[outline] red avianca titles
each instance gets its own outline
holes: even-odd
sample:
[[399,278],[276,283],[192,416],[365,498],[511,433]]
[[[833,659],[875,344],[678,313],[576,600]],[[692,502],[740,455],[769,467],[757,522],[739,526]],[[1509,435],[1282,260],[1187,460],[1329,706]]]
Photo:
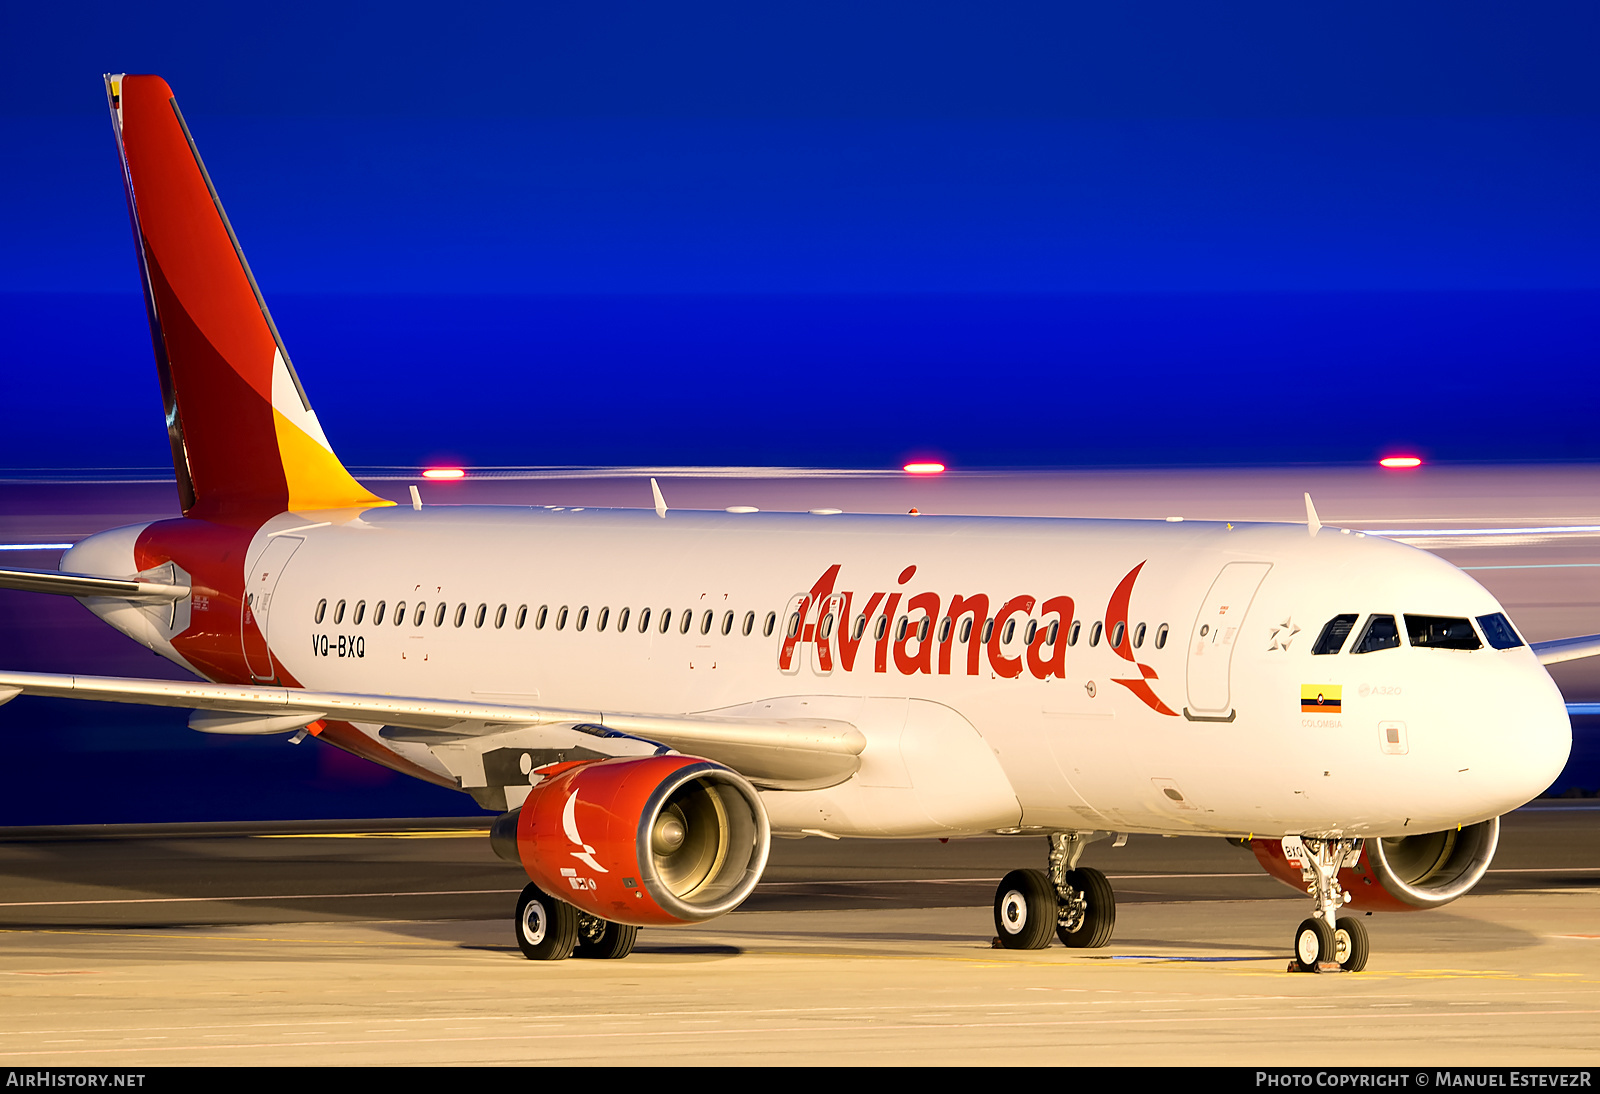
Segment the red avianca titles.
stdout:
[[516,938],[529,958],[626,955],[640,926],[704,921],[738,906],[762,876],[771,835],[940,839],[989,833],[1048,833],[1049,862],[1008,874],[995,893],[995,931],[1006,947],[1106,946],[1115,925],[1115,896],[1103,873],[1080,862],[1092,843],[1128,833],[1248,837],[1266,869],[1313,896],[1314,911],[1293,934],[1299,968],[1363,967],[1367,933],[1347,909],[1435,907],[1481,878],[1495,849],[1499,815],[1543,791],[1567,760],[1571,725],[1543,663],[1600,652],[1594,636],[1528,647],[1486,590],[1437,556],[1321,523],[1309,505],[1306,525],[669,511],[658,488],[653,509],[394,506],[360,486],[337,459],[265,305],[171,91],[157,76],[106,77],[183,516],[97,533],[71,548],[57,572],[3,571],[0,586],[75,596],[109,624],[195,673],[195,683],[0,672],[0,700],[24,693],[188,707],[194,729],[217,733],[305,733],[399,771],[467,792],[496,815],[491,840],[531,878],[516,907]]

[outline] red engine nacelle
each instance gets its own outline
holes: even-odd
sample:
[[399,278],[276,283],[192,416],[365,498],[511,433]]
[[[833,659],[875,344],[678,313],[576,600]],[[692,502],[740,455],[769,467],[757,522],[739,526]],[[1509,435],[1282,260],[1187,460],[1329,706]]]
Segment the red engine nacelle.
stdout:
[[[1469,892],[1487,871],[1498,844],[1499,818],[1495,818],[1462,828],[1405,837],[1366,839],[1357,864],[1340,871],[1339,884],[1353,897],[1348,906],[1362,911],[1411,911],[1439,907]],[[1300,868],[1286,860],[1280,839],[1252,839],[1249,846],[1268,874],[1303,892],[1306,886]]]
[[671,755],[583,762],[544,769],[545,779],[532,789],[521,808],[498,819],[490,836],[500,856],[521,863],[534,883],[551,895],[599,918],[641,927],[704,921],[732,910],[750,894],[764,870],[770,847],[769,823],[756,791],[745,779],[726,767],[693,757]]

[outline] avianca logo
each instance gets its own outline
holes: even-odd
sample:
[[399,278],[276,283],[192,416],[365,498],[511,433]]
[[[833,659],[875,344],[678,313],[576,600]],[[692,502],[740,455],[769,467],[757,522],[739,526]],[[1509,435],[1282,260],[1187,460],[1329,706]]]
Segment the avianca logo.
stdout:
[[[985,593],[955,594],[946,599],[933,592],[872,592],[862,605],[858,593],[836,589],[841,564],[831,565],[790,612],[779,654],[779,668],[786,672],[797,671],[799,655],[807,644],[814,647],[817,672],[827,674],[837,667],[852,673],[863,655],[862,645],[871,644],[873,673],[889,673],[890,660],[899,675],[951,675],[953,664],[963,663],[966,676],[979,676],[984,660],[995,677],[1015,680],[1026,670],[1036,679],[1065,678],[1068,635],[1075,618],[1075,601],[1064,594],[1041,600],[1027,593],[1003,601],[990,616],[996,600]],[[1158,678],[1154,669],[1137,661],[1126,637],[1128,610],[1134,584],[1145,562],[1138,564],[1119,583],[1109,601],[1104,622],[1105,634],[1115,636],[1112,650],[1139,674],[1115,680],[1158,713],[1176,717],[1149,685]],[[1034,623],[1023,652],[1008,656],[1004,642],[1015,616]],[[900,573],[897,584],[904,587],[917,573],[915,564]],[[966,645],[959,662],[956,645]]]
[[572,844],[580,848],[580,851],[569,852],[570,855],[599,873],[609,873],[606,869],[594,859],[595,848],[585,843],[577,828],[575,810],[578,791],[574,790],[566,802],[563,813],[563,823],[564,833]]

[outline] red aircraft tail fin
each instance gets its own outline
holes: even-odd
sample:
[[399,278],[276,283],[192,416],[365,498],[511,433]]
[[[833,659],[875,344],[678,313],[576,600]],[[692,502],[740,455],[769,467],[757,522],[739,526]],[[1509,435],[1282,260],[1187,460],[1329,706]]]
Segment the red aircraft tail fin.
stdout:
[[335,456],[305,394],[168,85],[155,75],[106,75],[105,80],[137,249],[182,507],[186,515],[212,518],[249,517],[265,513],[388,504],[357,484]]

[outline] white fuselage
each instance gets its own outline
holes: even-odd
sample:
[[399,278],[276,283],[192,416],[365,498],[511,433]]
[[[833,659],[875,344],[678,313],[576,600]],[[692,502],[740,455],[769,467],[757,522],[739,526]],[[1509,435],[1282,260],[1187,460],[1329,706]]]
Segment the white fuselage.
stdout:
[[[850,836],[939,836],[1022,829],[1090,829],[1170,833],[1399,835],[1476,822],[1512,809],[1545,789],[1567,759],[1571,729],[1560,695],[1530,649],[1392,648],[1315,656],[1311,646],[1336,614],[1474,618],[1503,610],[1477,582],[1433,555],[1375,537],[1296,525],[1037,519],[710,513],[548,508],[432,507],[280,515],[256,533],[245,569],[264,599],[267,641],[294,683],[307,688],[637,713],[738,713],[836,718],[854,723],[868,739],[856,776],[828,790],[763,793],[774,830]],[[107,573],[118,532],[80,545],[62,567]],[[1305,689],[1342,698],[1338,711],[1301,709]],[[443,770],[423,745],[388,745],[430,770]],[[959,595],[963,615],[943,624]]]

